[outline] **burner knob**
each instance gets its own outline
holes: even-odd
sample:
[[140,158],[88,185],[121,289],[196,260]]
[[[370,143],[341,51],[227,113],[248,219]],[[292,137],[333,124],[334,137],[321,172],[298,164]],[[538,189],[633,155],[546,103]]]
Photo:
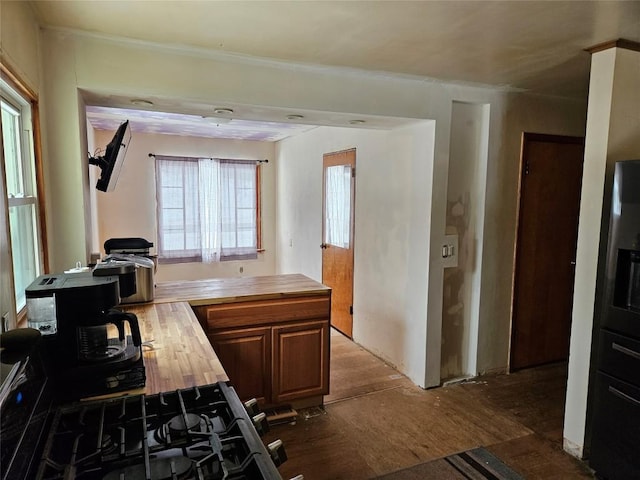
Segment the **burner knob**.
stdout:
[[279,439],[267,444],[267,448],[274,463],[277,467],[279,466],[287,460],[287,456],[284,447],[283,442]]
[[260,411],[259,409],[257,399],[253,398],[243,403],[244,404],[245,408],[249,415],[252,416],[256,415],[261,412]]
[[269,426],[265,412],[262,412],[252,417],[252,420],[257,431],[260,436],[269,431]]

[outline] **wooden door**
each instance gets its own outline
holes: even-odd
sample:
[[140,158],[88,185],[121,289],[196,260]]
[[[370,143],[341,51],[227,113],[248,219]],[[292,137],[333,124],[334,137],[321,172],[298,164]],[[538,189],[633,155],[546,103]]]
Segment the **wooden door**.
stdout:
[[329,394],[329,326],[326,320],[315,321],[277,326],[272,328],[273,368],[273,388],[272,393],[274,403],[289,402],[296,399]]
[[521,159],[520,204],[516,248],[510,366],[512,370],[568,359],[575,268],[575,257],[583,165],[584,138],[523,133]]
[[332,288],[331,325],[350,338],[352,333],[353,294],[354,227],[355,171],[355,149],[327,154],[323,155],[323,205],[322,282]]
[[240,399],[244,401],[255,398],[261,406],[271,403],[271,330],[268,326],[264,328],[247,328],[231,330],[207,335],[210,341]]

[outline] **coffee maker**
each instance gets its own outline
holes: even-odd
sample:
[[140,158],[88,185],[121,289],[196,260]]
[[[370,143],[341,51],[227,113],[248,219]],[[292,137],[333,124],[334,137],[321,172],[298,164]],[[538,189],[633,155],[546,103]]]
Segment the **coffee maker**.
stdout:
[[121,290],[118,276],[99,276],[86,272],[41,275],[25,290],[27,307],[28,326],[38,330],[42,333],[44,354],[48,361],[48,375],[54,379],[61,398],[68,399],[82,398],[142,387],[146,381],[142,352],[141,339],[138,321],[136,315],[114,308],[119,304]]

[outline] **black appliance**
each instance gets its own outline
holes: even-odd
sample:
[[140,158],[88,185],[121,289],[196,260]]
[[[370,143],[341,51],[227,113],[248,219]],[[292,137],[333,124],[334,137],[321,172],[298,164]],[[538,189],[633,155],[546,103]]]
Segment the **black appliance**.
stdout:
[[225,382],[152,395],[134,395],[90,402],[79,402],[60,405],[52,401],[52,393],[59,389],[43,374],[37,350],[30,355],[3,365],[3,382],[0,388],[0,412],[2,432],[0,474],[2,480],[27,479],[49,480],[58,479],[73,480],[108,479],[129,480],[135,479],[230,480],[282,480],[276,466],[287,459],[281,440],[276,440],[265,448],[258,433],[268,429],[265,415],[254,410],[257,402],[241,403],[234,389]]
[[[280,463],[286,459],[282,442],[276,441],[269,445],[269,452],[263,445],[246,410],[231,387],[222,383],[148,396],[128,396],[90,404],[70,405],[56,410],[35,479],[42,480],[65,478],[86,479],[196,479],[200,480],[233,479],[281,479],[274,462]],[[74,476],[65,476],[71,470]]]
[[0,336],[0,476],[1,480],[25,479],[30,477],[26,474],[35,467],[45,431],[48,425],[48,417],[52,400],[52,389],[45,374],[39,348],[41,341],[34,345],[25,345],[14,350],[7,348],[7,336],[17,331],[11,330]]
[[139,326],[136,316],[116,309],[120,299],[120,285],[118,276],[95,276],[90,273],[41,275],[25,290],[27,305],[28,326],[38,329],[43,335],[43,349],[47,359],[47,374],[54,378],[60,394],[69,399],[75,399],[142,387],[146,383]]
[[105,241],[104,246],[106,254],[129,254],[143,256],[150,258],[150,249],[155,245],[144,238],[136,237],[125,237],[123,238],[112,238]]
[[596,333],[598,338],[595,379],[592,385],[592,434],[589,463],[599,477],[612,480],[621,479],[640,478],[640,458],[638,454],[640,442],[640,160],[616,162],[615,167],[602,298],[602,307],[599,329]]

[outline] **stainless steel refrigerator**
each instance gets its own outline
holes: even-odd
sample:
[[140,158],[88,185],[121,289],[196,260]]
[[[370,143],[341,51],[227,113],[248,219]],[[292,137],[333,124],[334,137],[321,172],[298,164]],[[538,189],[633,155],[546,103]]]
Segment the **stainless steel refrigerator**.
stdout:
[[591,438],[589,462],[599,478],[610,480],[640,478],[640,159],[616,162],[613,183],[604,275],[601,291],[599,324],[596,331],[595,373],[591,386],[592,401],[591,412]]

